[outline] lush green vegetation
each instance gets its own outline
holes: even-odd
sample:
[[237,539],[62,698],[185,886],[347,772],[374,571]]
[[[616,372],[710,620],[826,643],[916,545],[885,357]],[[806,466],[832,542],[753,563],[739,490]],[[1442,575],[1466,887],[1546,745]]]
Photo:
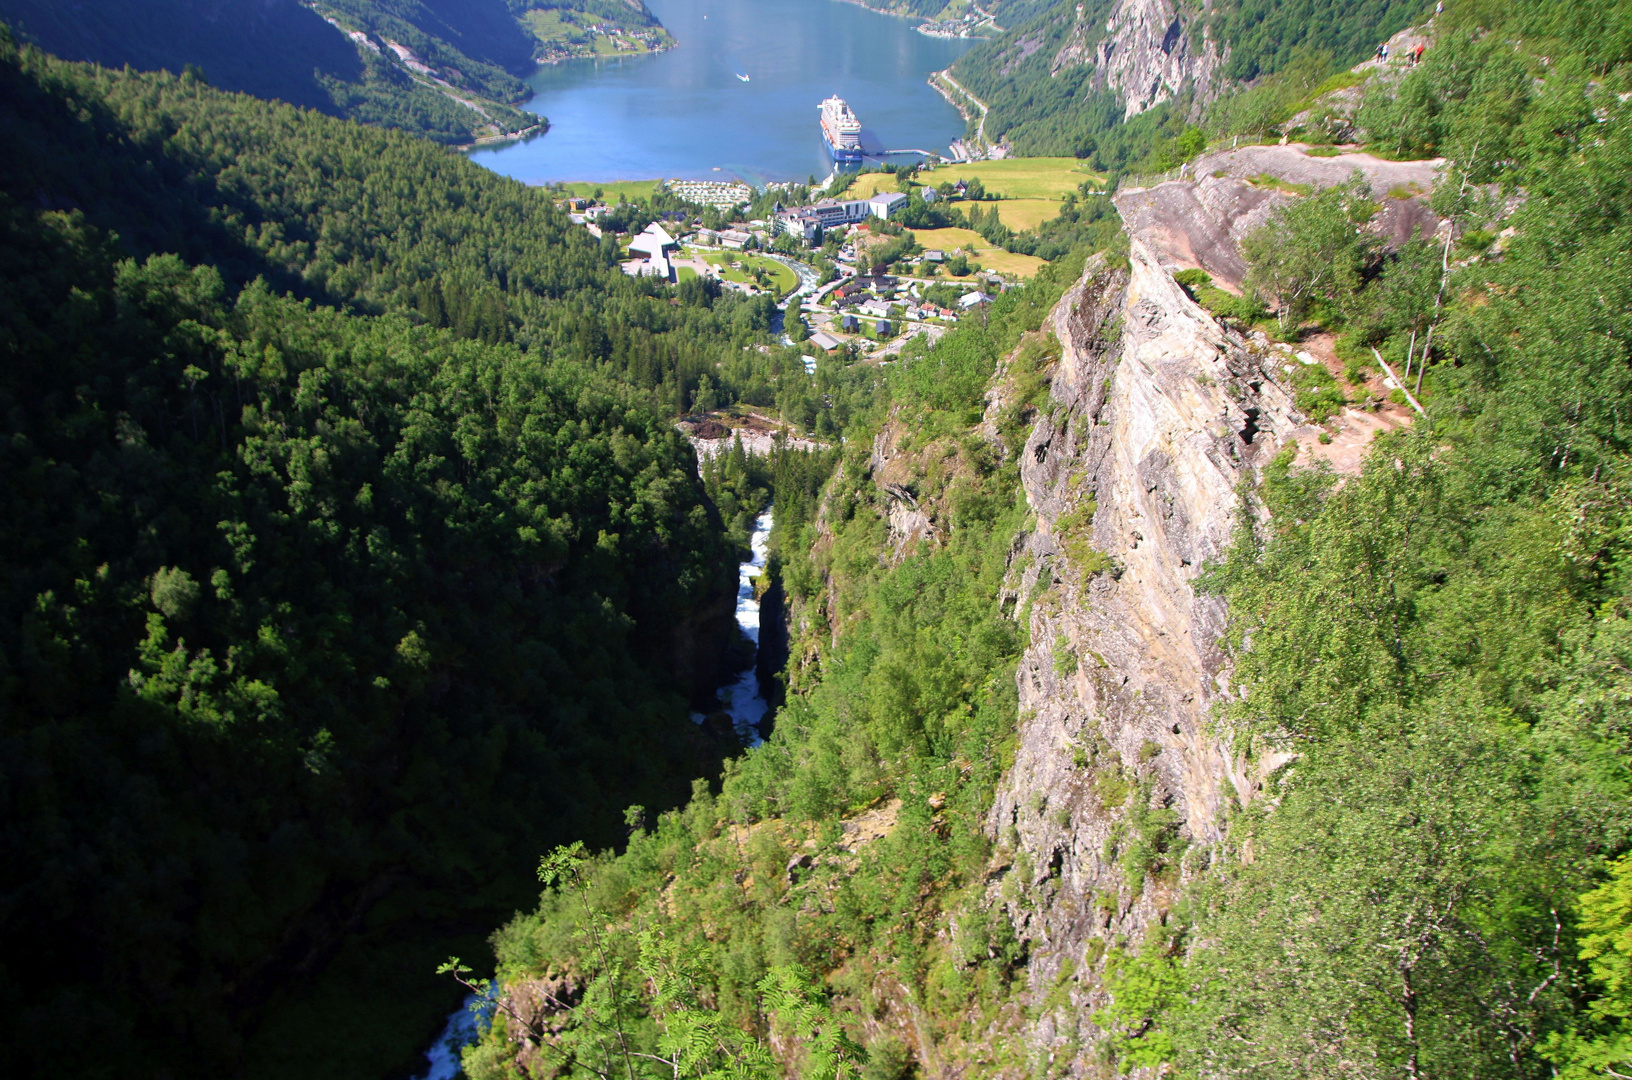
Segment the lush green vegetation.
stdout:
[[[528,896],[527,866],[547,845],[575,838],[610,844],[627,801],[672,806],[724,750],[685,719],[691,695],[707,695],[727,637],[736,551],[670,418],[690,405],[707,371],[717,398],[808,401],[815,389],[792,350],[767,353],[770,305],[635,281],[543,194],[493,175],[430,143],[212,89],[198,79],[66,65],[0,37],[0,126],[11,150],[0,164],[0,413],[6,417],[0,688],[0,800],[4,800],[4,1040],[23,1072],[353,1075],[403,1070],[450,1001],[424,973],[434,951],[484,931]],[[846,403],[812,404],[811,423]]]
[[[197,70],[214,85],[307,107],[371,124],[415,132],[445,143],[468,143],[475,137],[516,131],[533,126],[541,119],[514,107],[530,95],[516,72],[526,73],[535,43],[498,0],[458,4],[427,4],[412,0],[332,0],[307,6],[284,0],[263,4],[217,6],[190,0],[159,0],[137,6],[101,0],[66,7],[44,0],[0,0],[0,19],[8,20],[25,38],[60,56],[146,70]],[[410,50],[445,86],[413,68],[389,48],[390,41]],[[366,34],[368,44],[353,43],[344,33]]]
[[[604,1075],[605,1042],[615,1030],[634,1052],[635,1075],[650,1075],[679,1029],[671,1006],[649,976],[658,944],[684,959],[692,997],[733,1031],[768,1037],[781,1023],[775,1000],[764,995],[766,977],[792,969],[821,973],[840,996],[842,1011],[823,1010],[822,1031],[852,1030],[855,1010],[883,1012],[896,984],[910,988],[939,1034],[949,1034],[972,999],[988,1010],[1002,1009],[1018,955],[1003,919],[986,924],[978,896],[989,846],[979,826],[1012,739],[1019,629],[998,598],[1014,534],[1026,516],[1014,457],[1028,429],[1023,411],[1006,411],[995,444],[972,433],[998,361],[1029,335],[1015,379],[1037,390],[1050,353],[1036,327],[1081,267],[1080,256],[1050,266],[1027,288],[1003,294],[986,325],[963,325],[933,349],[911,348],[876,389],[871,410],[854,420],[819,522],[812,486],[778,481],[773,565],[793,609],[789,696],[769,743],[729,763],[717,794],[700,785],[686,809],[650,818],[633,809],[627,850],[586,863],[580,883],[547,889],[540,908],[499,933],[500,978],[509,987],[541,986],[527,980],[566,979],[555,1000],[532,1001],[535,1029],[502,1012],[484,1042],[466,1053],[473,1077],[499,1077],[518,1064],[540,1075]],[[945,538],[886,557],[888,496],[866,473],[871,436],[889,424],[920,506]],[[897,1039],[871,1042],[867,1076],[904,1076],[911,1062]],[[935,931],[956,911],[969,928],[955,945]],[[824,1075],[800,1050],[787,1062],[802,1074]],[[774,1075],[769,1063],[745,1060],[740,1075]],[[784,509],[784,490],[802,490],[800,510]]]
[[[82,207],[95,225],[118,232],[130,253],[169,252],[218,266],[231,289],[262,276],[277,290],[360,312],[408,311],[466,337],[509,343],[608,369],[677,413],[688,409],[700,377],[727,353],[726,398],[771,405],[787,369],[780,359],[735,358],[747,345],[767,341],[775,305],[767,298],[741,300],[704,291],[683,292],[676,306],[662,288],[616,272],[617,238],[609,234],[598,243],[554,208],[548,194],[503,180],[431,144],[273,105],[220,95],[184,77],[140,77],[52,63],[37,56],[4,69],[6,133],[29,152],[7,157],[0,170],[8,191],[51,191],[63,204]],[[637,231],[650,219],[633,206],[622,224]]]
[[369,76],[359,51],[313,11],[293,3],[233,6],[205,18],[200,5],[177,0],[135,6],[110,2],[79,4],[70,9],[46,0],[2,0],[0,16],[18,35],[60,56],[121,67],[126,63],[144,70],[166,69],[178,75],[191,63],[217,86],[313,108],[331,107],[325,80],[361,85]]
[[569,58],[636,54],[671,47],[675,41],[642,3],[632,5],[619,0],[576,0],[570,3],[539,0],[506,0],[511,10],[535,40],[534,58],[543,62],[555,62]]
[[[1099,135],[1121,123],[1122,111],[1113,94],[1091,86],[1092,64],[1075,64],[1053,73],[1054,58],[1066,44],[1078,22],[1075,2],[1061,3],[991,41],[980,44],[958,60],[951,69],[958,82],[988,106],[984,129],[989,140],[1007,138],[1023,156],[1062,156],[1092,159],[1097,167],[1106,168],[1106,158],[1096,155]],[[1102,37],[1111,5],[1110,0],[1096,0],[1085,6],[1082,22],[1088,29],[1088,49]]]
[[[1427,358],[1428,423],[1380,442],[1360,477],[1340,485],[1283,457],[1255,495],[1271,513],[1269,528],[1248,528],[1213,581],[1230,602],[1237,696],[1219,720],[1249,756],[1295,751],[1296,763],[1272,775],[1273,810],[1257,799],[1233,820],[1230,843],[1195,892],[1192,924],[1152,939],[1111,981],[1118,1003],[1108,1018],[1124,1061],[1175,1060],[1186,1070],[1292,1077],[1330,1074],[1339,1060],[1369,1059],[1386,1075],[1613,1076],[1627,1066],[1624,863],[1600,886],[1607,863],[1632,841],[1628,666],[1627,488],[1632,452],[1623,409],[1632,385],[1626,249],[1632,114],[1616,92],[1623,76],[1558,56],[1545,83],[1508,74],[1531,60],[1495,34],[1441,41],[1439,63],[1423,65],[1369,105],[1404,131],[1429,131],[1457,160],[1435,203],[1483,242],[1469,246],[1407,245],[1369,284],[1355,271],[1353,225],[1329,228],[1354,202],[1340,190],[1308,200],[1270,227],[1259,265],[1286,265],[1309,243],[1323,250],[1300,279],[1325,293],[1325,320],[1352,319]],[[1472,181],[1523,187],[1529,198],[1511,217]],[[1490,228],[1515,230],[1500,259],[1486,256]],[[1445,92],[1447,72],[1461,72],[1464,90]]]
[[[1204,146],[1200,131],[1189,127],[1191,100],[1163,103],[1125,121],[1123,104],[1112,91],[1095,84],[1094,50],[1105,37],[1112,4],[1107,0],[1081,5],[1070,0],[968,52],[951,69],[959,82],[989,106],[984,129],[989,140],[1007,139],[1022,156],[1066,155],[1086,159],[1105,171],[1162,172],[1190,159]],[[1376,46],[1423,14],[1423,5],[1412,0],[1232,0],[1189,14],[1192,47],[1199,50],[1203,28],[1230,54],[1223,75],[1230,80],[1251,81],[1253,89],[1214,116],[1231,134],[1264,128],[1292,115],[1286,108],[1330,76],[1364,59]],[[1069,47],[1073,59],[1062,63],[1059,56]]]
[[1232,52],[1223,72],[1228,78],[1245,81],[1277,72],[1298,62],[1301,56],[1325,54],[1335,68],[1346,68],[1366,58],[1377,46],[1427,13],[1430,6],[1415,0],[1227,0],[1215,7],[1211,27],[1218,39],[1229,44]]
[[[406,130],[450,145],[529,129],[544,119],[517,108],[532,95],[523,78],[537,60],[557,58],[611,39],[583,29],[595,25],[618,30],[627,48],[661,47],[671,40],[640,0],[343,0],[216,5],[194,0],[151,0],[140,5],[94,0],[66,7],[48,0],[0,0],[0,14],[22,37],[59,56],[120,68],[127,64],[143,70],[196,71],[215,86],[275,99],[373,125]],[[392,43],[410,52],[405,58],[392,48]]]
[[[1544,67],[1494,34],[1442,41],[1440,55],[1367,103],[1401,132],[1426,132],[1454,164],[1433,199],[1454,226],[1450,241],[1414,238],[1385,253],[1360,229],[1376,207],[1353,185],[1300,196],[1247,245],[1257,292],[1280,307],[1286,336],[1317,323],[1413,363],[1430,415],[1376,443],[1361,474],[1341,482],[1285,453],[1266,469],[1231,553],[1205,580],[1228,601],[1232,689],[1216,718],[1219,732],[1264,778],[1263,793],[1231,807],[1227,840],[1190,863],[1191,885],[1142,942],[1094,940],[1083,962],[1101,965],[1110,1000],[1093,1014],[1106,1069],[1176,1067],[1180,1075],[1348,1076],[1359,1061],[1376,1076],[1616,1077],[1632,1064],[1627,985],[1632,828],[1632,580],[1628,580],[1632,381],[1632,115],[1622,71],[1556,55]],[[571,993],[543,1013],[559,1041],[502,1021],[466,1059],[476,1077],[602,1073],[584,1048],[618,1001],[613,1027],[654,1055],[676,1036],[651,969],[654,941],[679,952],[706,1015],[782,1047],[784,1068],[801,1069],[798,1047],[779,1041],[775,972],[818,971],[836,996],[818,1027],[873,1031],[865,1075],[904,1077],[913,1067],[886,1019],[909,1001],[916,1037],[949,1052],[965,1038],[989,1039],[982,1065],[1025,1070],[996,1037],[1022,951],[1007,920],[973,902],[985,848],[977,828],[1014,719],[1007,695],[1019,642],[997,599],[1010,536],[1023,525],[1011,464],[1054,353],[1007,296],[989,324],[902,359],[829,484],[819,527],[778,540],[797,627],[788,700],[772,742],[729,766],[722,790],[636,828],[625,855],[598,858],[577,889],[548,889],[539,910],[499,934],[501,972],[511,985],[566,978]],[[945,530],[935,542],[897,551],[880,510],[887,484]],[[964,434],[982,417],[995,355],[1013,356],[993,389],[992,443]],[[1022,305],[1047,296],[1059,264],[1022,294]],[[1314,377],[1297,389],[1311,404],[1332,388]]]
[[[1027,516],[1017,459],[1061,351],[1042,323],[1091,246],[1118,262],[1114,209],[1083,189],[1034,234],[1012,234],[985,201],[909,205],[910,216],[1056,259],[931,348],[918,338],[884,367],[822,356],[811,380],[797,351],[772,346],[770,299],[738,300],[695,278],[674,289],[619,274],[616,231],[597,244],[538,192],[490,175],[429,143],[211,89],[195,75],[136,75],[62,63],[0,40],[0,410],[7,427],[0,595],[0,833],[5,1044],[25,1073],[335,1075],[407,1070],[412,1041],[446,1003],[430,978],[432,949],[470,952],[470,939],[537,894],[527,869],[544,849],[542,900],[495,936],[504,1005],[465,1063],[472,1076],[912,1076],[916,1044],[1010,1075],[1040,1071],[1003,1036],[1066,1000],[1071,967],[1021,1015],[1027,947],[989,897],[991,794],[1011,758],[1025,615],[1009,589]],[[1446,153],[1453,163],[1433,199],[1453,233],[1379,248],[1362,228],[1375,207],[1358,187],[1302,192],[1246,245],[1256,299],[1226,301],[1243,322],[1279,308],[1278,332],[1341,331],[1340,355],[1400,358],[1429,416],[1377,442],[1363,472],[1340,482],[1286,454],[1266,468],[1231,552],[1205,579],[1228,603],[1232,690],[1215,723],[1265,790],[1231,807],[1224,842],[1190,849],[1185,889],[1141,942],[1094,937],[1080,961],[1104,977],[1096,1065],[1261,1076],[1522,1076],[1621,1076],[1631,1062],[1632,848],[1632,482],[1632,115],[1620,20],[1504,5],[1480,35],[1463,11],[1420,67],[1368,92],[1363,116],[1397,154]],[[768,498],[777,509],[766,603],[789,611],[786,699],[768,743],[737,758],[685,717],[708,693],[740,542]],[[836,442],[830,452],[721,455],[697,474],[674,417],[746,404]],[[1113,866],[1131,892],[1178,880],[1175,816],[1108,769],[1101,800],[1128,808]],[[1182,104],[1095,132],[1093,153],[1120,167],[1196,151]],[[1321,84],[1279,53],[1262,62],[1281,109]],[[1077,568],[1097,569],[1088,499],[1058,523]],[[1295,371],[1297,401],[1313,415],[1342,403],[1333,379]],[[610,214],[608,228],[634,229],[674,206],[659,192]],[[1202,275],[1182,281],[1204,303],[1226,304]],[[1081,660],[1053,641],[1056,674]]]

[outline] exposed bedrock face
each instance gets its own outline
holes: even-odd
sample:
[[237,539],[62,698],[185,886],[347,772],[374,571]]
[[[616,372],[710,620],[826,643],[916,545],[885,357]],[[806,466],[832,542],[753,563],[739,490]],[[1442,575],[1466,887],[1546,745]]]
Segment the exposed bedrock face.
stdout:
[[1066,44],[1054,58],[1052,73],[1091,62],[1096,67],[1095,86],[1114,91],[1123,102],[1126,117],[1132,117],[1158,103],[1176,98],[1187,88],[1196,91],[1197,109],[1214,98],[1222,87],[1221,70],[1223,59],[1212,40],[1201,32],[1192,35],[1192,27],[1171,0],[1116,0],[1106,21],[1101,22],[1103,8],[1093,4],[1079,4],[1076,24]]
[[1220,285],[1239,291],[1246,272],[1241,243],[1279,207],[1296,198],[1283,185],[1322,189],[1348,181],[1358,173],[1380,205],[1370,227],[1391,247],[1405,241],[1415,231],[1428,236],[1439,230],[1440,220],[1426,204],[1444,160],[1393,162],[1362,153],[1344,153],[1334,157],[1309,157],[1303,145],[1250,146],[1204,153],[1185,169],[1185,176],[1147,188],[1122,189],[1114,199],[1129,234],[1143,241],[1163,266],[1170,270],[1194,267],[1206,270]]
[[[1053,312],[1053,329],[1063,347],[1048,408],[1040,414],[1023,452],[1022,482],[1037,523],[1016,552],[1009,599],[1029,617],[1030,641],[1017,673],[1020,702],[1019,745],[987,822],[998,848],[989,899],[1004,906],[1028,950],[1034,1013],[1028,1036],[1034,1056],[1077,1055],[1072,1073],[1084,1073],[1095,1038],[1087,1017],[1100,1002],[1098,959],[1118,941],[1137,946],[1150,923],[1164,920],[1187,871],[1174,853],[1188,843],[1192,860],[1221,838],[1229,803],[1250,801],[1259,778],[1207,733],[1208,710],[1229,689],[1227,664],[1218,644],[1226,622],[1222,600],[1196,592],[1196,577],[1225,551],[1238,518],[1238,486],[1276,455],[1302,421],[1270,360],[1219,326],[1178,287],[1146,244],[1134,239],[1128,269],[1109,269],[1097,258]],[[1170,856],[1151,871],[1128,855],[1139,831],[1161,822]]]

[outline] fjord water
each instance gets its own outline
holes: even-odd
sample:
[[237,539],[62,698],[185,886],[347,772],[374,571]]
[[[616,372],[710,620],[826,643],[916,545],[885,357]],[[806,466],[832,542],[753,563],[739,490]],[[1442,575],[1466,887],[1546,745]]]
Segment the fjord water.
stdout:
[[835,93],[846,99],[862,121],[865,149],[918,149],[941,152],[965,131],[962,117],[925,82],[930,72],[947,67],[974,43],[968,40],[932,38],[914,31],[915,21],[880,14],[842,0],[649,0],[649,6],[680,44],[660,54],[545,66],[529,81],[538,94],[526,107],[549,118],[549,133],[525,142],[471,152],[472,161],[527,183],[654,178],[741,179],[754,183],[824,177],[833,169],[817,130],[819,102]]

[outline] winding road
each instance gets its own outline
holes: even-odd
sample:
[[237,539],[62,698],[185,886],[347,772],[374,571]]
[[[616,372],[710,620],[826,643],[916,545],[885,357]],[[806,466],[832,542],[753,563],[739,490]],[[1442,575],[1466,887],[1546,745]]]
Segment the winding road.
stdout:
[[950,68],[933,74],[929,80],[932,85],[936,85],[936,79],[942,79],[981,111],[981,119],[977,129],[976,138],[984,145],[988,144],[984,132],[984,124],[989,110],[987,105],[981,101],[960,84],[950,73]]

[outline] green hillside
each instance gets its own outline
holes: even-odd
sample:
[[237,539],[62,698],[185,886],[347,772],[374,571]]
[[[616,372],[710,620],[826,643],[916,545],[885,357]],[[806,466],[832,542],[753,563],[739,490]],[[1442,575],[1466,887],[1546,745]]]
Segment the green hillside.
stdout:
[[0,600],[0,818],[4,1043],[24,1075],[357,1076],[406,1071],[453,1000],[427,973],[435,955],[488,929],[526,899],[531,859],[551,844],[585,836],[610,844],[630,800],[670,806],[727,750],[686,719],[692,696],[706,697],[731,636],[735,548],[671,420],[710,371],[713,397],[774,393],[779,360],[746,347],[769,340],[770,305],[693,290],[683,303],[616,270],[616,253],[571,226],[547,197],[427,142],[215,90],[188,76],[150,76],[61,63],[0,38],[0,253],[0,412],[6,419]]
[[[603,0],[323,0],[310,4],[279,0],[248,4],[222,4],[206,0],[155,0],[137,5],[106,0],[85,0],[68,6],[51,0],[0,0],[0,18],[22,37],[63,58],[149,71],[197,69],[213,86],[291,103],[374,125],[409,131],[453,145],[532,128],[542,119],[517,108],[532,96],[523,78],[537,61],[596,52],[599,41],[612,51],[663,48],[673,42],[644,5]],[[585,30],[586,25],[617,28],[612,35]]]
[[[1095,84],[1094,50],[1107,35],[1107,21],[1115,5],[1108,0],[1081,3],[1063,2],[964,55],[951,68],[955,78],[989,107],[984,130],[989,141],[1007,139],[1022,156],[1078,156],[1106,170],[1124,168],[1148,154],[1155,141],[1182,132],[1188,108],[1157,107],[1125,123],[1123,105],[1112,91]],[[1414,0],[1228,0],[1191,17],[1191,42],[1199,47],[1204,28],[1229,56],[1223,75],[1240,84],[1276,73],[1298,62],[1319,69],[1314,80],[1363,60],[1380,42],[1409,24],[1424,8]],[[1077,59],[1062,63],[1057,58],[1069,44]]]
[[[610,209],[597,241],[552,199],[403,129],[413,101],[382,89],[373,126],[266,97],[310,60],[318,93],[369,86],[367,49],[244,54],[257,95],[226,91],[227,75],[113,69],[56,58],[0,33],[0,873],[0,1047],[25,1077],[404,1077],[468,986],[499,1003],[462,1059],[469,1080],[858,1080],[1179,1077],[1201,1080],[1617,1080],[1632,1072],[1632,16],[1530,0],[1453,5],[1422,63],[1358,85],[1358,116],[1380,154],[1447,161],[1427,204],[1448,229],[1386,242],[1364,227],[1390,194],[1289,184],[1243,244],[1246,296],[1228,295],[1193,270],[1125,292],[1136,258],[1088,161],[1123,170],[1195,153],[1261,102],[1251,133],[1271,137],[1328,72],[1402,15],[1395,5],[1214,7],[1260,81],[1214,109],[1158,108],[1131,122],[1075,68],[1042,75],[1070,29],[1060,9],[971,54],[970,83],[1017,146],[1065,150],[1052,165],[975,166],[967,199],[923,202],[919,175],[902,219],[1036,252],[1037,272],[946,330],[874,360],[780,346],[772,300],[622,274],[619,240],[679,203],[666,191]],[[1136,739],[1166,706],[1066,635],[1033,641],[1065,607],[1151,587],[1096,543],[1100,495],[1125,480],[1159,501],[1166,453],[1252,455],[1249,427],[1122,458],[1158,388],[1246,396],[1264,362],[1231,354],[1187,384],[1120,349],[1138,319],[1158,329],[1174,303],[1207,334],[1331,349],[1349,368],[1286,364],[1299,405],[1373,410],[1367,365],[1414,360],[1410,422],[1369,439],[1348,475],[1307,461],[1327,428],[1240,473],[1238,531],[1194,579],[1222,650],[1187,672],[1216,679],[1215,709],[1177,744]],[[490,9],[444,0],[339,0],[329,7],[496,95],[537,47]],[[766,744],[748,750],[691,711],[708,708],[739,639],[731,610],[747,524],[770,503],[776,518],[758,596],[779,709]],[[736,422],[750,409],[824,439],[825,449],[697,458],[675,421]],[[1059,216],[1015,235],[992,197],[1050,170]],[[309,25],[272,4],[213,8],[212,41]],[[1177,752],[1218,811],[1195,833],[1157,777]],[[1069,725],[1022,746],[1023,706],[1055,693]],[[163,45],[122,9],[86,4],[84,26]],[[1020,754],[1042,755],[1063,790],[1006,790]],[[887,250],[911,250],[900,223],[874,222]],[[1098,693],[1126,694],[1128,724],[1113,726]],[[1058,309],[1084,348],[1068,355],[1053,332]],[[1033,822],[1059,847],[1021,842]]]
[[[1037,610],[1074,601],[1055,587],[1065,573],[1116,576],[1124,570],[1071,534],[1097,512],[1091,496],[1049,527],[1071,561],[1038,567],[1021,541],[1038,525],[1018,486],[1032,423],[1097,427],[1083,367],[1115,353],[1122,324],[1111,319],[1068,372],[1042,317],[1081,266],[1079,250],[928,350],[907,352],[882,375],[815,510],[779,522],[771,558],[790,605],[789,697],[770,742],[729,765],[722,786],[637,829],[622,852],[561,851],[543,864],[541,902],[495,936],[509,1006],[463,1060],[474,1080],[515,1076],[845,1076],[1040,1076],[1617,1078],[1632,1068],[1632,723],[1632,436],[1625,405],[1632,397],[1632,104],[1616,47],[1625,17],[1601,12],[1575,52],[1539,54],[1516,33],[1559,24],[1539,5],[1449,29],[1422,64],[1367,98],[1379,134],[1451,159],[1436,205],[1453,234],[1385,250],[1354,225],[1376,207],[1345,187],[1306,194],[1273,215],[1245,246],[1259,297],[1286,299],[1290,274],[1320,287],[1289,310],[1292,330],[1339,334],[1357,354],[1418,352],[1426,416],[1374,441],[1358,475],[1340,478],[1289,446],[1242,495],[1244,525],[1202,586],[1228,603],[1229,688],[1211,718],[1235,769],[1265,768],[1262,796],[1226,795],[1222,839],[1181,838],[1177,808],[1156,799],[1149,763],[1168,748],[1113,749],[1096,721],[1035,753],[1064,756],[1108,835],[1062,834],[1120,880],[1085,908],[1066,907],[1059,848],[1050,867],[1019,843],[1013,817],[993,815],[993,785],[1016,758],[1016,663]],[[1060,679],[1111,666],[1061,636],[1051,652]],[[1051,973],[1029,967],[1028,944],[1079,932]],[[1148,934],[1136,940],[1109,929],[1135,903],[1149,903]],[[1115,286],[1120,260],[1112,248],[1075,309]],[[932,530],[902,540],[901,507],[908,501]],[[1019,792],[1041,816],[1054,791]],[[1093,481],[1091,449],[1068,481]],[[1424,361],[1422,328],[1439,329]]]

